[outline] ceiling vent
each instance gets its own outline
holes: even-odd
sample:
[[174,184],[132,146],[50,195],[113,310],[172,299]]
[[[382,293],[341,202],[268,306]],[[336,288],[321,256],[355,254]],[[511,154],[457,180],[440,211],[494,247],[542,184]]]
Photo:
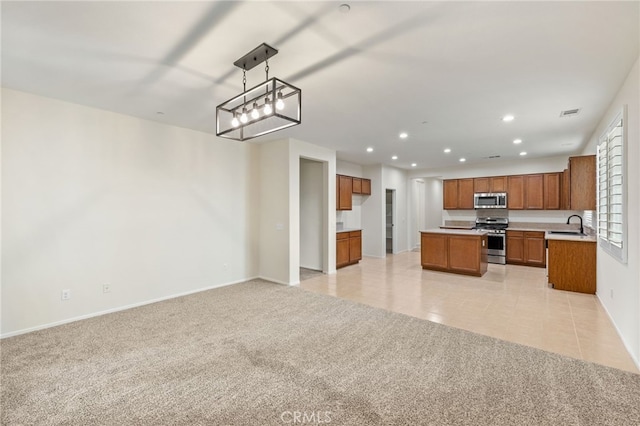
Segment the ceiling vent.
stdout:
[[502,157],[499,155],[491,155],[493,156],[483,157],[486,159],[494,159]]
[[580,108],[576,109],[571,109],[563,111],[561,111],[560,115],[561,119],[563,117],[570,117],[579,114],[580,110]]

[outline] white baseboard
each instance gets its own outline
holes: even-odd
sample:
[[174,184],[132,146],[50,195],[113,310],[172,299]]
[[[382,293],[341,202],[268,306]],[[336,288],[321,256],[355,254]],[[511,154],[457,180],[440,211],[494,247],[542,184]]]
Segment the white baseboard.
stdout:
[[636,358],[633,354],[633,352],[628,345],[623,336],[612,316],[605,305],[600,297],[600,294],[596,292],[596,296],[598,299],[601,305],[604,309],[614,327],[624,346],[627,351],[632,359],[637,368],[640,370],[640,359]]
[[256,276],[240,280],[210,286],[198,289],[162,297],[127,305],[87,314],[66,319],[23,329],[7,333],[0,335],[0,339],[11,337],[36,331],[70,323],[77,321],[130,309],[175,298],[186,296],[191,294],[241,283],[249,281],[253,279],[260,278]]

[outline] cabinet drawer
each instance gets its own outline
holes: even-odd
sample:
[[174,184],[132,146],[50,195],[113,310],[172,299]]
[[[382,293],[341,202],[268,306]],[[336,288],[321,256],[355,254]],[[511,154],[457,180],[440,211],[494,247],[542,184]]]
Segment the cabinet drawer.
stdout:
[[360,237],[361,235],[361,231],[352,231],[348,233],[351,238],[356,237]]
[[540,231],[525,231],[524,233],[524,237],[527,238],[539,238],[544,239],[545,235],[545,233]]
[[338,239],[336,240],[348,239],[350,235],[350,232],[338,232],[336,238]]
[[507,236],[510,237],[524,237],[524,231],[513,231],[507,230]]

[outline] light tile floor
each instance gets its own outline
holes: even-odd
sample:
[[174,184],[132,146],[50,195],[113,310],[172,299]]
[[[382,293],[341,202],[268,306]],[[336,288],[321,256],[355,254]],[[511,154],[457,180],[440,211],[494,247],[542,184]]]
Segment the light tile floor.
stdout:
[[395,255],[388,255],[385,259],[365,258],[358,264],[343,268],[333,275],[321,275],[301,282],[300,287],[310,291],[334,296],[521,344],[592,362],[639,373],[607,315],[596,296],[552,289],[547,285],[545,269],[512,265],[490,265],[487,273],[481,278],[423,270],[420,265],[420,252],[407,252]]

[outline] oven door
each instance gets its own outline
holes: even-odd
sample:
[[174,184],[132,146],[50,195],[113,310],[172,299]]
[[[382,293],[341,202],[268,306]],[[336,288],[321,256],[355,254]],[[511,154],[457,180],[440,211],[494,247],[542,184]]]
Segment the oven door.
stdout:
[[489,256],[489,263],[496,263],[505,264],[505,257],[507,253],[506,246],[506,234],[497,234],[489,233],[487,236],[487,242],[488,248],[487,253]]

